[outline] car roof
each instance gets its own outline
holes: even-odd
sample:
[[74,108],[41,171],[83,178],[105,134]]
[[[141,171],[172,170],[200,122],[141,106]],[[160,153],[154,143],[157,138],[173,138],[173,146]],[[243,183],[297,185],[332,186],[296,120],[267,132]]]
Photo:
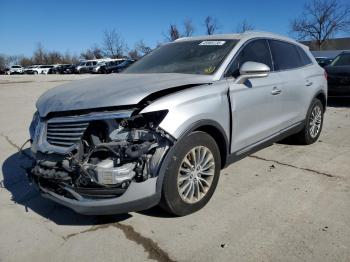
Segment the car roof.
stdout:
[[308,48],[306,46],[290,38],[280,35],[268,32],[256,31],[247,31],[243,33],[233,34],[218,34],[201,36],[187,37],[177,39],[175,42],[187,41],[204,40],[202,41],[209,40],[215,40],[219,39],[226,40],[224,39],[231,40],[248,40],[254,38],[268,38],[280,40],[290,42],[303,47]]

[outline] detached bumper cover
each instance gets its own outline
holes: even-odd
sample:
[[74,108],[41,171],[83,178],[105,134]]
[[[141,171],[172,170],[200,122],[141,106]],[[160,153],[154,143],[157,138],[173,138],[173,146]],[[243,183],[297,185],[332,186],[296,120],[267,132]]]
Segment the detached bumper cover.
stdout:
[[126,213],[132,211],[138,211],[147,209],[158,204],[160,200],[160,194],[156,192],[157,176],[140,183],[132,182],[124,194],[119,197],[107,199],[90,199],[79,196],[75,199],[68,198],[53,192],[44,188],[39,185],[43,197],[53,200],[53,201],[72,209],[78,213],[89,215],[106,215]]

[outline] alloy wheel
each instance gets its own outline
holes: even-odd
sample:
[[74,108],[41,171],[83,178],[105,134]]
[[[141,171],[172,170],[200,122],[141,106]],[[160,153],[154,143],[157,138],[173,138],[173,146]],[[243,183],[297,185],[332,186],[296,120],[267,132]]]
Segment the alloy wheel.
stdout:
[[212,153],[207,147],[201,146],[197,146],[189,151],[184,158],[181,163],[177,178],[178,192],[182,199],[185,203],[193,204],[201,200],[206,194],[209,190],[211,186],[215,172],[215,164],[214,157]]
[[314,138],[317,136],[320,131],[322,122],[322,110],[318,105],[313,108],[313,109],[310,116],[309,127],[309,132],[311,137]]

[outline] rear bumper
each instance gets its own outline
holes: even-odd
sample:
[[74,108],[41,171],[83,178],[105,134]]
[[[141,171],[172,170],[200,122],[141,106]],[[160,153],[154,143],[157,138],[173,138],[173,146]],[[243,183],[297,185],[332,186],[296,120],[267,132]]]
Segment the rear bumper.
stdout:
[[160,194],[158,194],[156,189],[157,181],[157,177],[154,178],[150,178],[144,182],[138,183],[132,182],[124,194],[116,198],[104,199],[95,199],[85,198],[80,196],[75,199],[68,198],[46,189],[39,185],[42,195],[42,196],[67,207],[72,209],[78,213],[88,215],[106,215],[128,213],[126,212],[145,210],[158,204],[160,200]]

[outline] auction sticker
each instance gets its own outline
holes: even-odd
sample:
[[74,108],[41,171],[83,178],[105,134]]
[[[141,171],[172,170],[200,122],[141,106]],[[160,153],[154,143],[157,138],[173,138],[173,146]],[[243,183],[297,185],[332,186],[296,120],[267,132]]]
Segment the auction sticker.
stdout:
[[225,41],[203,41],[198,45],[205,46],[221,46],[225,44],[227,42]]

